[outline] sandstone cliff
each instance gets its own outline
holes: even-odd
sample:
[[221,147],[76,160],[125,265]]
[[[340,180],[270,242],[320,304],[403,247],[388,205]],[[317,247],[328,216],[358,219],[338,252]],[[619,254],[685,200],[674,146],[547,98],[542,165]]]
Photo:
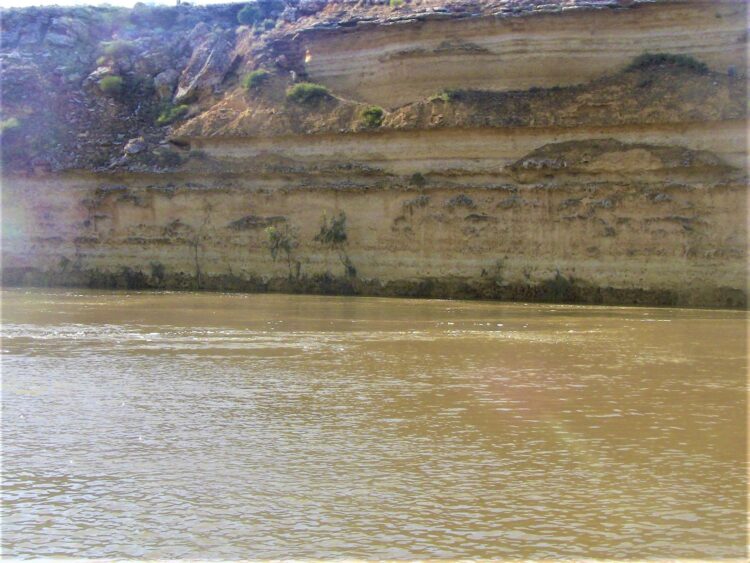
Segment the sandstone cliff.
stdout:
[[546,0],[469,0],[378,3],[316,0],[264,0],[258,3],[164,8],[51,8],[2,11],[2,45],[3,283],[10,284],[299,291],[385,295],[443,296],[592,302],[746,306],[746,4],[740,0]]

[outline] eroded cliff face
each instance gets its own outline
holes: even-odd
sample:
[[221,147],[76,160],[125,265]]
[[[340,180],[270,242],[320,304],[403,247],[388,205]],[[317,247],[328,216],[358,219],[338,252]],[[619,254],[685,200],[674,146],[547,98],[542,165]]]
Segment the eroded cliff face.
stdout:
[[[10,284],[216,289],[744,307],[746,303],[746,7],[743,1],[536,1],[414,2],[395,8],[380,4],[300,1],[255,4],[256,24],[240,25],[236,16],[244,4],[209,7],[11,11],[3,14],[3,283]],[[325,86],[296,97],[289,90],[302,81]]]

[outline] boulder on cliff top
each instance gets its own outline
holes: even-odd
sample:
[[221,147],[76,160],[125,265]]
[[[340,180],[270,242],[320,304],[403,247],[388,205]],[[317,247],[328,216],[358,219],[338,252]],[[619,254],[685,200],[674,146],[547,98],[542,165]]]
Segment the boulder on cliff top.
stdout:
[[231,52],[233,48],[233,35],[227,32],[218,34],[209,34],[194,50],[187,66],[180,77],[174,98],[174,102],[179,104],[189,100],[199,94],[208,91],[222,82],[231,65]]

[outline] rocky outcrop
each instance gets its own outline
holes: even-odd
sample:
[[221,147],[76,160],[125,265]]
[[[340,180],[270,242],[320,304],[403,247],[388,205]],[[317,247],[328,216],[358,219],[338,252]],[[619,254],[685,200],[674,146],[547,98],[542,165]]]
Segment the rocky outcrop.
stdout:
[[495,0],[409,3],[291,2],[265,0],[237,19],[243,4],[204,7],[54,8],[4,11],[2,21],[3,283],[132,287],[195,288],[739,307],[746,305],[746,145],[745,4],[739,0],[584,1]]
[[176,93],[174,99],[177,104],[193,99],[201,92],[210,93],[209,89],[222,83],[232,63],[231,52],[233,46],[231,32],[216,34],[210,34],[194,47],[191,57],[179,80]]
[[397,14],[382,23],[358,21],[345,29],[300,29],[300,40],[306,60],[305,69],[311,79],[328,85],[341,96],[392,108],[432,95],[444,89],[508,91],[582,84],[623,69],[644,52],[664,52],[695,57],[717,72],[726,74],[731,67],[742,70],[746,29],[745,8],[741,2],[717,0],[684,2],[506,2],[499,6],[483,2],[467,5],[464,12]]

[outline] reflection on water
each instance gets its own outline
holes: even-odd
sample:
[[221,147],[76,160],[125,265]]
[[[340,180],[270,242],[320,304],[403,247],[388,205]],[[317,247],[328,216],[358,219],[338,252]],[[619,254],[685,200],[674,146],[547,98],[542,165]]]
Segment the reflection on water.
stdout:
[[741,557],[745,552],[746,314],[739,312],[264,295],[178,294],[5,290],[3,294],[3,549],[6,556],[262,558],[287,557],[425,558],[496,557],[560,558]]

